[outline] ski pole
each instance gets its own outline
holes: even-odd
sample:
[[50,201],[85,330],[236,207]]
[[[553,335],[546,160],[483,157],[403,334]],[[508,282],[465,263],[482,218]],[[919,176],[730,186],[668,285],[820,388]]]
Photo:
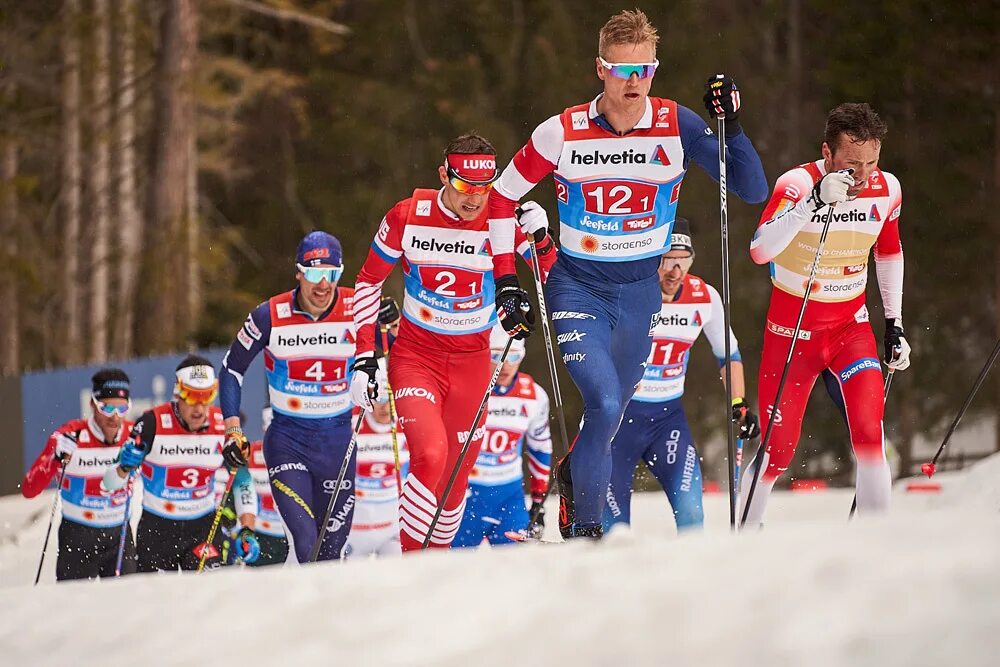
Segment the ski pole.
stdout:
[[61,494],[63,482],[66,473],[67,461],[63,460],[61,464],[61,468],[55,496],[52,504],[48,526],[38,567],[34,584],[36,586],[39,582],[54,520],[56,510]]
[[116,558],[115,577],[121,576],[124,558],[124,554],[130,520],[130,510],[132,494],[133,474],[134,471],[129,471],[125,484],[126,492],[126,496],[124,510],[124,518],[120,534],[120,540]]
[[743,448],[744,448],[744,438],[736,438],[736,450],[734,459],[735,459],[733,484],[735,488],[739,488],[739,483],[741,468]]
[[727,435],[729,483],[730,525],[732,531],[736,531],[737,491],[735,481],[738,477],[736,466],[737,449],[734,425],[730,408],[733,398],[732,383],[731,334],[731,311],[728,222],[726,150],[725,127],[725,116],[717,118],[719,170],[720,218],[722,273],[722,296],[724,315],[725,355],[725,385],[728,398],[726,419],[727,425]]
[[317,562],[323,541],[342,486],[356,445],[357,437],[364,419],[364,410],[362,409],[358,416],[354,430],[337,477],[335,489],[331,495],[317,539],[310,553],[309,563]]
[[[553,390],[554,401],[563,447],[568,453],[569,447],[569,440],[555,358],[555,354],[541,277],[541,273],[536,244],[533,237],[528,236],[534,281],[538,301],[549,372]],[[535,510],[529,518],[529,525],[535,522],[538,514],[548,498],[554,485],[555,473],[555,465],[550,470],[549,481],[538,510]],[[521,208],[515,211],[519,218],[521,212]]]
[[[886,402],[892,382],[893,376],[895,369],[889,367],[884,383],[883,402]],[[855,493],[851,508],[849,515],[849,519],[853,518],[856,512],[857,506],[857,494]]]
[[402,496],[400,461],[397,433],[397,421],[395,408],[393,391],[388,378],[388,340],[387,327],[384,325],[380,325],[383,351],[383,355],[386,360],[386,389],[388,396],[391,424],[390,430],[397,486],[397,495],[400,500]]
[[212,545],[217,531],[220,524],[224,509],[230,495],[236,474],[235,470],[229,470],[229,477],[227,481],[206,540],[202,547],[197,572],[201,573],[204,569],[210,545]]
[[779,382],[765,434],[757,452],[761,457],[761,461],[756,466],[740,521],[740,529],[745,525],[757,483],[766,466],[764,460],[777,416],[780,412],[780,403],[782,394],[794,353],[795,346],[799,337],[804,316],[819,265],[831,222],[833,218],[835,203],[829,205],[830,210],[823,224],[815,256],[810,269],[810,273],[806,284],[802,302],[784,366]]
[[942,443],[938,449],[931,462],[922,464],[921,470],[929,479],[936,471],[936,464],[961,420],[971,404],[976,394],[984,381],[986,376],[1000,354],[1000,338],[983,368],[980,373],[972,389],[956,417],[949,428]]
[[453,468],[446,486],[430,523],[420,550],[428,549],[432,534],[440,518],[445,502],[451,491],[473,440],[476,429],[487,405],[490,396],[495,386],[514,339],[509,337],[499,362],[496,366],[474,419],[469,429],[458,457]]

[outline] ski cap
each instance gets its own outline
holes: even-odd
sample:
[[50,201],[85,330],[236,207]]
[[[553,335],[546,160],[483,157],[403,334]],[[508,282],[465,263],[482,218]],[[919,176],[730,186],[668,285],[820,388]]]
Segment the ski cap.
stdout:
[[677,217],[674,221],[670,239],[670,244],[668,250],[679,250],[694,253],[689,221],[685,218],[681,217]]
[[123,370],[116,368],[105,368],[96,372],[91,378],[92,386],[92,397],[97,400],[102,400],[114,398],[120,398],[128,400],[130,396],[130,380],[128,376]]
[[332,235],[324,231],[317,230],[309,233],[302,239],[297,249],[296,262],[301,265],[307,267],[322,265],[342,266],[342,250],[340,242]]
[[[502,352],[505,348],[510,337],[506,332],[502,326],[498,323],[493,328],[490,333],[490,345],[491,351]],[[524,340],[520,339],[513,339],[508,356],[509,357],[518,357],[523,358],[526,349]]]
[[208,404],[213,402],[218,392],[218,382],[213,365],[206,359],[198,355],[189,355],[179,363],[175,371],[176,381],[174,394],[190,404]]

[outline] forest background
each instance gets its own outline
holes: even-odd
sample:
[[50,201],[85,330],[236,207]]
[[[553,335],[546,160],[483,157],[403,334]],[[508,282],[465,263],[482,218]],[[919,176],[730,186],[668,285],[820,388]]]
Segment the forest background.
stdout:
[[[383,213],[417,187],[436,187],[442,147],[453,136],[474,130],[492,139],[504,164],[543,119],[600,91],[594,71],[598,29],[622,4],[560,0],[466,0],[460,3],[403,0],[0,0],[0,375],[229,343],[247,312],[266,297],[292,287],[295,244],[306,231],[323,228],[339,237],[345,248],[345,284],[352,284]],[[906,262],[904,317],[914,363],[893,385],[885,423],[905,472],[919,465],[912,447],[919,437],[938,437],[947,425],[1000,333],[1000,222],[993,209],[1000,196],[1000,5],[990,0],[947,2],[924,0],[750,0],[647,0],[640,5],[660,30],[659,68],[651,91],[703,113],[700,99],[707,76],[724,70],[742,90],[742,123],[762,156],[769,182],[794,165],[818,158],[826,111],[842,101],[868,101],[889,124],[880,165],[900,177],[905,195],[901,228]],[[734,321],[753,398],[769,285],[766,268],[752,265],[746,250],[762,209],[729,197]],[[714,359],[703,342],[694,347],[684,403],[697,438],[705,443],[707,477],[721,475],[725,406]],[[846,431],[820,388],[814,393],[793,475],[847,479],[852,468]],[[692,220],[698,256],[692,272],[720,285],[718,187],[697,167],[686,178],[679,213]],[[524,369],[549,386],[541,337],[532,337]],[[997,414],[999,372],[984,389],[971,418]],[[569,423],[579,420],[580,398],[566,374],[561,376]],[[880,298],[872,278],[869,303],[877,339],[882,333]],[[551,180],[531,193],[556,218]],[[398,271],[388,290],[401,297]]]

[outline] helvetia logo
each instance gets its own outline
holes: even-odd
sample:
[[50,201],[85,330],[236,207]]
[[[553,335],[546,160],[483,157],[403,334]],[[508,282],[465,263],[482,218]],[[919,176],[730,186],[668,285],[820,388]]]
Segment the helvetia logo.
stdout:
[[440,242],[436,239],[423,239],[415,235],[411,237],[411,246],[416,249],[430,252],[463,254],[470,255],[474,255],[477,251],[475,246],[463,240],[458,240],[450,242]]
[[668,166],[671,164],[665,150],[661,145],[657,145],[654,149],[650,157],[649,162],[650,164],[662,166]]
[[[628,164],[647,164],[647,158],[645,154],[637,152],[632,149],[626,149],[618,153],[603,153],[598,150],[586,153],[577,152],[574,148],[571,153],[571,164],[583,165]],[[659,147],[661,151],[663,147]]]
[[869,219],[874,222],[881,222],[881,217],[878,212],[877,205],[873,204],[869,213],[868,216]]

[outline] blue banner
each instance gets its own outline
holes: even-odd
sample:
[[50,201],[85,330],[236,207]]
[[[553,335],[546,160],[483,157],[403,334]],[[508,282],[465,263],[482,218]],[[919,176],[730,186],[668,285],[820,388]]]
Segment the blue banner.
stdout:
[[[25,374],[21,379],[21,392],[23,408],[23,467],[26,472],[43,448],[47,439],[53,430],[70,420],[90,415],[91,376],[102,367],[119,367],[129,375],[131,383],[132,408],[127,417],[133,420],[146,410],[171,398],[174,385],[174,370],[184,353],[163,356],[112,362],[104,364]],[[267,393],[262,361],[251,365],[243,380],[242,409],[245,414],[244,431],[251,440],[259,439],[263,436],[261,412],[266,403]],[[211,361],[217,370],[221,368],[221,362],[227,348],[210,348],[196,352]]]

